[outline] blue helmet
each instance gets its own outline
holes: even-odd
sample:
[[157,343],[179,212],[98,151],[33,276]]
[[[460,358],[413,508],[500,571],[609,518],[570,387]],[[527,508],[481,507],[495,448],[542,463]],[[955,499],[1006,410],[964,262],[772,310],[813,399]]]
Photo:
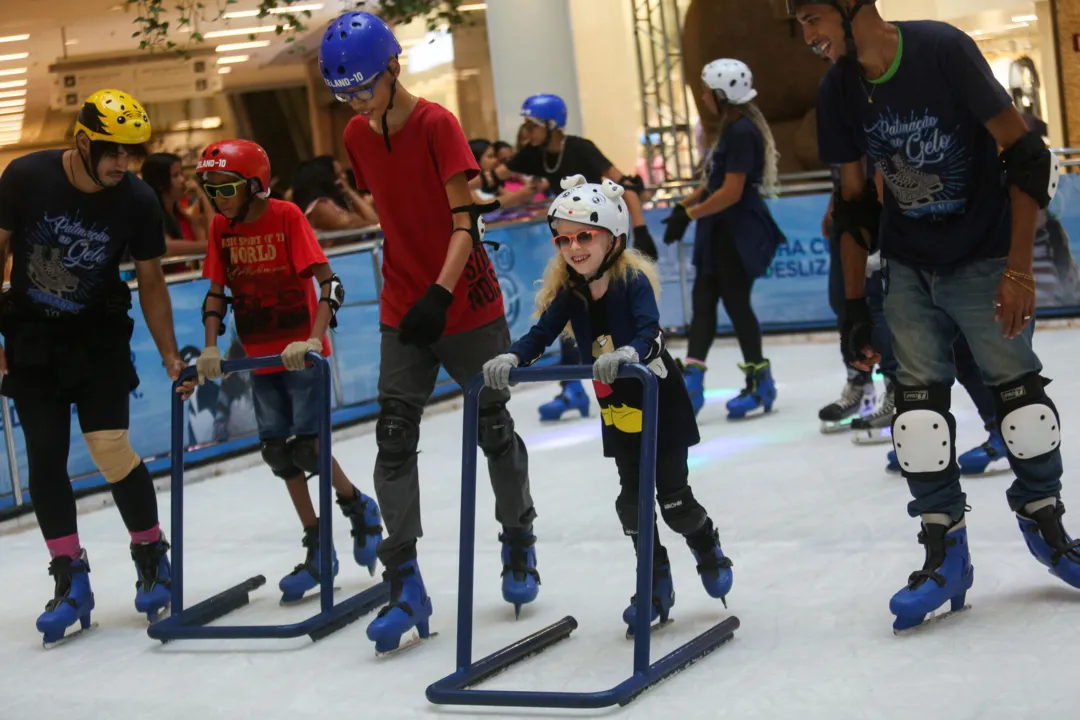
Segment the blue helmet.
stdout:
[[550,128],[561,129],[566,125],[568,113],[567,107],[563,99],[558,96],[550,94],[540,94],[531,96],[524,101],[521,111],[523,117],[535,119],[542,122]]
[[387,69],[391,59],[401,54],[402,48],[389,27],[378,16],[365,12],[349,12],[341,15],[330,23],[321,43],[319,57],[320,70],[327,86],[333,91],[344,90],[368,83]]

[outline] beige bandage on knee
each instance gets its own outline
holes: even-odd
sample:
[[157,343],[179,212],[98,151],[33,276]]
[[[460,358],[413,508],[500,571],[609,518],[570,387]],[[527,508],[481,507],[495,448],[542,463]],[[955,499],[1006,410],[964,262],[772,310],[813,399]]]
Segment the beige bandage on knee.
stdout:
[[93,461],[108,483],[116,483],[126,478],[140,463],[141,459],[131,447],[128,430],[106,430],[83,434]]

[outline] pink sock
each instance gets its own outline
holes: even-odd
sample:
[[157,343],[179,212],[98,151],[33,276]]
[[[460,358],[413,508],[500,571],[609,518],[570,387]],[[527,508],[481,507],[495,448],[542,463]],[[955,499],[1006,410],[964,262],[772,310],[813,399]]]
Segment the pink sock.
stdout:
[[79,542],[78,533],[60,538],[45,541],[51,558],[67,556],[74,560],[78,560],[81,556],[81,547]]
[[161,537],[160,527],[157,524],[149,529],[144,531],[134,532],[130,532],[132,543],[138,545],[149,544],[153,544],[159,541]]

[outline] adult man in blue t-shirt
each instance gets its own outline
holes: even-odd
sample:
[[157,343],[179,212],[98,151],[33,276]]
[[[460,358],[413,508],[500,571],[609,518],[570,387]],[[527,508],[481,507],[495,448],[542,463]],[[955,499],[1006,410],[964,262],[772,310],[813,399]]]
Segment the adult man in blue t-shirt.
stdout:
[[[949,392],[955,376],[951,347],[958,331],[965,335],[988,386],[993,388],[999,421],[1016,479],[1006,495],[1031,553],[1065,582],[1080,588],[1080,554],[1062,526],[1060,424],[1053,402],[1045,395],[1041,363],[1032,348],[1032,318],[1036,305],[1032,253],[1038,211],[1048,205],[1057,187],[1058,165],[1038,135],[1031,133],[971,39],[955,27],[932,21],[885,23],[870,0],[788,0],[789,9],[803,27],[807,43],[834,62],[822,82],[818,106],[819,151],[823,162],[841,165],[841,190],[835,198],[834,220],[841,232],[846,297],[844,339],[862,367],[876,360],[870,333],[872,323],[863,297],[867,252],[880,237],[885,277],[885,310],[899,364],[893,439],[900,466],[914,498],[907,511],[923,520],[919,540],[926,548],[925,563],[890,602],[897,632],[920,624],[928,614],[950,601],[952,611],[961,609],[973,579],[965,526],[966,498],[960,486]],[[886,188],[883,209],[861,163],[866,155],[873,160]]]

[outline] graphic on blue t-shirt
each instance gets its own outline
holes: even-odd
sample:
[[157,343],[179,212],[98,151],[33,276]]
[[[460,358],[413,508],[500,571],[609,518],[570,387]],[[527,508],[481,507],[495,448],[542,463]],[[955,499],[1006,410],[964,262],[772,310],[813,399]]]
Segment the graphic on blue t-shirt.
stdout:
[[940,119],[925,109],[920,115],[913,111],[904,117],[887,109],[865,128],[869,152],[902,213],[911,218],[962,214],[966,209],[968,182],[967,174],[968,162],[967,153],[955,134],[940,127]]
[[84,224],[79,212],[72,215],[62,213],[54,216],[45,213],[28,232],[27,238],[31,246],[27,272],[31,286],[28,290],[28,297],[36,303],[69,312],[77,312],[85,308],[85,303],[101,280],[100,270],[109,261],[109,246],[111,238],[108,232],[93,223]]

